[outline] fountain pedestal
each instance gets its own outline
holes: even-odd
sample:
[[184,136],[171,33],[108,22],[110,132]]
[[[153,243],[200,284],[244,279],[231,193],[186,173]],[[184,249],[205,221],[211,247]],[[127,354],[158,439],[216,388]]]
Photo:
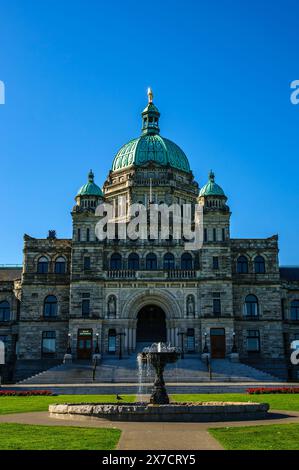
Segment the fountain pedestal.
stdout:
[[156,371],[156,376],[150,399],[150,403],[153,404],[169,404],[169,397],[167,393],[163,376],[164,368],[165,367],[160,366]]
[[143,363],[150,364],[155,370],[156,375],[150,400],[150,404],[160,405],[169,404],[169,398],[166,390],[165,383],[163,375],[165,367],[167,363],[173,363],[177,361],[181,354],[174,348],[169,347],[160,344],[155,344],[150,348],[146,348],[143,352],[139,354]]

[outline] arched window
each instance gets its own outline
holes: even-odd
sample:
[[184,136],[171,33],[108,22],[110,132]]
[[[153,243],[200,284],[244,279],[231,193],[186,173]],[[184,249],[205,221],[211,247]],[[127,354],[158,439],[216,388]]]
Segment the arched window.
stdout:
[[116,330],[114,329],[109,329],[108,336],[108,353],[113,354],[116,352]]
[[131,270],[139,270],[139,257],[137,253],[131,253],[128,258],[128,269]]
[[248,259],[244,256],[239,256],[239,257],[237,260],[237,273],[243,274],[248,273]]
[[256,256],[254,260],[255,272],[260,274],[265,273],[265,260],[262,256],[258,255],[260,256]]
[[153,253],[148,253],[146,257],[146,269],[149,270],[156,270],[157,268],[157,258],[155,254]]
[[48,273],[48,269],[49,263],[48,259],[44,256],[43,256],[39,258],[37,266],[37,272],[43,274]]
[[293,300],[291,303],[291,320],[299,320],[299,300]]
[[164,255],[163,262],[163,268],[166,270],[174,269],[175,267],[175,259],[173,254],[171,253],[167,253]]
[[120,254],[118,253],[113,253],[110,259],[110,269],[113,270],[120,270],[122,266],[122,258]]
[[64,257],[58,257],[55,261],[55,273],[58,274],[64,274],[66,271],[66,261]]
[[259,314],[259,306],[257,297],[255,295],[249,294],[245,299],[245,310],[244,312],[245,316],[250,317],[257,317]]
[[181,269],[186,270],[192,270],[193,268],[193,262],[192,257],[190,253],[184,253],[181,257]]
[[46,297],[44,303],[44,310],[43,312],[45,317],[53,317],[57,316],[57,310],[58,304],[57,299],[54,295],[50,295]]
[[0,321],[9,321],[10,319],[10,305],[8,301],[3,301],[1,302],[0,303]]

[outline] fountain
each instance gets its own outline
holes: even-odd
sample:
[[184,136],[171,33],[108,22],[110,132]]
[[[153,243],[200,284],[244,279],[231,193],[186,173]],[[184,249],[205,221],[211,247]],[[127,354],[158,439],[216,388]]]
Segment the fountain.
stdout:
[[150,399],[150,403],[156,405],[160,405],[169,404],[169,398],[166,389],[163,375],[166,364],[170,363],[174,363],[178,360],[180,356],[180,352],[175,348],[170,346],[163,343],[155,343],[150,347],[144,348],[143,352],[138,354],[138,361],[147,365],[151,365],[155,370],[156,375],[152,392]]
[[166,365],[178,361],[181,352],[176,348],[162,343],[154,343],[151,347],[145,348],[137,355],[139,385],[138,393],[141,397],[144,375],[144,370],[148,378],[150,369],[155,369],[155,378],[149,403],[140,401],[133,403],[76,403],[54,404],[49,406],[50,416],[63,419],[72,418],[80,416],[88,418],[92,417],[120,421],[183,422],[200,422],[229,421],[266,418],[270,406],[266,403],[238,402],[202,402],[184,403],[170,402],[165,386],[163,374]]

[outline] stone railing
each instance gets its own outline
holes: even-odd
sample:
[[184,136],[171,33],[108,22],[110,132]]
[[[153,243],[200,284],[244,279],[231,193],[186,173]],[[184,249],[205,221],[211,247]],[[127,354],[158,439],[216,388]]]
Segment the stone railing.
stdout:
[[167,277],[170,279],[195,279],[196,277],[196,270],[184,270],[175,269],[167,271]]
[[132,270],[108,270],[107,273],[107,277],[110,279],[129,279],[136,278],[136,271]]
[[182,270],[178,269],[168,270],[145,270],[147,269],[135,270],[122,269],[120,270],[106,270],[106,277],[109,279],[145,279],[152,278],[175,279],[196,279],[197,275],[196,270]]

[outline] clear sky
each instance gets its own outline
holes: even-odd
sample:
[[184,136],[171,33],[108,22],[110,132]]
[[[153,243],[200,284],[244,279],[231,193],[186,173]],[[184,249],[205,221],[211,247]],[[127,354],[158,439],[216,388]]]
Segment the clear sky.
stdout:
[[225,189],[232,212],[231,237],[257,238],[280,234],[280,264],[299,265],[298,233],[299,107],[290,103],[290,83],[299,78],[299,2],[295,0],[166,0],[151,2],[128,0],[0,0],[0,78],[6,85],[6,105],[0,105],[1,216],[0,263],[22,263],[23,233],[43,238],[49,229],[56,229],[59,237],[71,237],[71,210],[78,187],[85,183],[89,169],[93,169],[98,184],[102,185],[109,171],[113,157],[124,143],[140,134],[141,121],[140,114],[146,103],[146,88],[150,85],[155,93],[154,101],[161,113],[161,134],[179,144],[187,155],[196,178],[201,186],[206,182],[208,171],[213,168],[218,183]]

